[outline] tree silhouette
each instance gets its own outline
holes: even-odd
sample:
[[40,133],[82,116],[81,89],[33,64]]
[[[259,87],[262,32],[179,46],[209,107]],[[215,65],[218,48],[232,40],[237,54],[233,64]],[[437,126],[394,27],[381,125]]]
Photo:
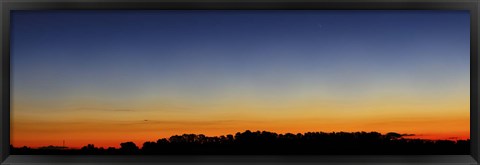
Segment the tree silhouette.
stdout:
[[121,148],[120,149],[121,153],[128,154],[133,154],[138,153],[139,149],[136,145],[135,143],[131,142],[120,143]]
[[238,132],[234,135],[230,134],[226,135],[209,137],[202,134],[191,134],[175,135],[168,138],[162,138],[155,141],[144,142],[141,149],[134,142],[127,142],[121,143],[119,149],[111,147],[106,149],[102,148],[98,148],[91,144],[86,145],[79,150],[74,149],[60,150],[56,150],[55,147],[47,147],[34,149],[27,147],[15,148],[11,146],[12,154],[107,154],[111,155],[118,154],[219,154],[357,154],[438,154],[461,155],[469,154],[470,140],[436,140],[414,139],[403,138],[412,134],[402,134],[391,132],[383,135],[377,132],[333,132],[329,133],[321,132],[310,132],[294,134],[290,133],[281,134],[265,131],[254,131],[246,130],[244,133]]
[[94,144],[88,144],[88,145],[81,148],[82,151],[87,152],[91,152],[99,149],[95,147]]
[[385,135],[386,137],[386,139],[392,140],[396,140],[402,137],[402,135],[394,132],[390,132]]

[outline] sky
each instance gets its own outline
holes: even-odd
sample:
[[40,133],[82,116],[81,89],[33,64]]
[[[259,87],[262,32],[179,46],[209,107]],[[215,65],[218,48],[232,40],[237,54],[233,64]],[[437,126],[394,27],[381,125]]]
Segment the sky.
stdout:
[[62,145],[64,139],[67,146],[77,148],[90,144],[101,147],[118,147],[121,142],[132,141],[141,146],[143,142],[185,133],[204,134],[210,136],[233,134],[247,130],[263,130],[284,133],[359,131],[393,132],[415,134],[415,138],[434,139],[469,139],[469,82],[470,52],[469,11],[401,11],[356,11],[300,10],[292,11],[270,10],[261,11],[249,10],[144,11],[140,10],[57,11],[12,11],[11,16],[11,56],[12,62],[11,143],[15,146],[37,147],[51,145]]

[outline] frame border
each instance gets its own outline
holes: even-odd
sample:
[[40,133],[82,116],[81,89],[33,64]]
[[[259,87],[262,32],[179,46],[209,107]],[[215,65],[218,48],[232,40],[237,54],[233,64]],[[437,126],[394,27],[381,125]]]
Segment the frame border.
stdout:
[[[478,40],[480,21],[480,5],[479,0],[301,0],[297,1],[293,0],[182,0],[140,0],[136,1],[130,0],[1,0],[0,5],[0,23],[2,39],[0,41],[1,46],[0,50],[2,54],[0,66],[1,86],[0,105],[1,109],[0,118],[0,164],[69,164],[73,163],[82,164],[116,164],[120,163],[135,164],[210,164],[214,163],[227,164],[287,164],[312,163],[317,164],[321,163],[352,164],[406,164],[480,164],[480,139],[479,121],[480,117],[479,108],[480,103],[478,96],[479,58],[480,46]],[[324,155],[286,156],[264,155],[241,155],[231,156],[209,155],[197,155],[193,156],[181,155],[166,156],[162,155],[156,156],[144,156],[76,155],[9,155],[10,147],[10,10],[115,10],[150,10],[161,9],[176,10],[180,9],[195,10],[259,10],[360,10],[470,10],[470,125],[471,155],[334,155],[330,156]]]

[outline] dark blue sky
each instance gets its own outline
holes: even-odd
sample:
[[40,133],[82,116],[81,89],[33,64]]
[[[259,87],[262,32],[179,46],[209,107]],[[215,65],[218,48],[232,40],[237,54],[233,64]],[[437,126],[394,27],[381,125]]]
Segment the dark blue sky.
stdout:
[[75,99],[94,96],[115,98],[119,101],[161,96],[201,101],[213,100],[228,94],[236,95],[240,93],[262,98],[290,100],[296,93],[318,93],[338,98],[357,97],[379,90],[415,91],[416,95],[427,95],[438,94],[439,89],[454,90],[460,85],[469,85],[469,16],[467,11],[13,11],[11,39],[14,93],[18,100],[36,100],[43,103],[60,99]]

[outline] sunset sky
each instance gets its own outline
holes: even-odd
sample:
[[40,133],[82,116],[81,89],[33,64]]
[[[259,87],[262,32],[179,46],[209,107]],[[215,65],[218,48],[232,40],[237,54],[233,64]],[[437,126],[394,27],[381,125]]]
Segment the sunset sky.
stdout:
[[424,139],[469,139],[469,35],[469,13],[465,11],[233,11],[118,11],[12,11],[11,16],[11,47],[12,69],[11,142],[14,146],[31,146],[61,145],[64,139],[68,147],[80,147],[90,144],[101,147],[118,147],[121,142],[132,141],[141,146],[143,142],[185,133],[205,134],[210,136],[232,134],[249,130],[262,130],[284,133],[356,131],[367,131],[408,133]]

